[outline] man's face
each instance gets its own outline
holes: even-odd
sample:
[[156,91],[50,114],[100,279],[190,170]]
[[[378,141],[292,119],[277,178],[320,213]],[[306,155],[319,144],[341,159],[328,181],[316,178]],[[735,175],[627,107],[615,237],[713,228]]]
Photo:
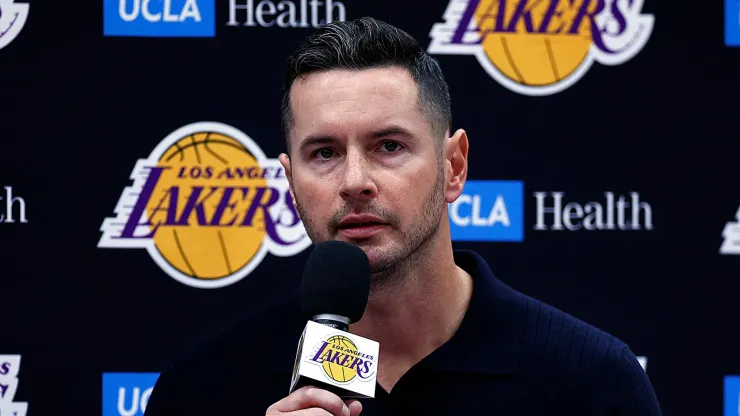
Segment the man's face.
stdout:
[[329,240],[344,240],[359,246],[367,253],[373,272],[388,270],[410,256],[423,244],[435,235],[446,208],[444,192],[445,177],[428,121],[419,111],[416,85],[408,72],[397,68],[380,68],[358,71],[332,71],[314,74],[295,82],[290,93],[294,125],[290,135],[291,155],[290,160],[283,154],[280,159],[289,175],[294,201],[309,236],[314,243]]

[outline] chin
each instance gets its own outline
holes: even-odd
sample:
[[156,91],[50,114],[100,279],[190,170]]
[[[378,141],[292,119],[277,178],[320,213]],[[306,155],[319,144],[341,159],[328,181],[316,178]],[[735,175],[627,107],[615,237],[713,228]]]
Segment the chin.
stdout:
[[393,242],[384,241],[374,238],[359,240],[351,239],[347,239],[340,236],[334,236],[331,240],[343,241],[354,245],[362,249],[368,258],[371,268],[374,272],[380,266],[384,271],[388,263],[395,263],[395,259],[393,255],[396,251]]
[[371,270],[374,273],[386,271],[393,266],[399,263],[402,259],[392,247],[365,247],[361,245],[360,246],[368,257]]

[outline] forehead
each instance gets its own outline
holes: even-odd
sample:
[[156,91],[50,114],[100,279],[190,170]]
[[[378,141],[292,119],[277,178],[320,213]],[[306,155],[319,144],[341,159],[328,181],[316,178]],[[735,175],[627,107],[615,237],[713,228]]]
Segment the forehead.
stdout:
[[403,68],[389,67],[391,68],[376,68],[357,71],[335,70],[310,74],[305,78],[296,80],[291,89],[291,107],[294,121],[291,140],[313,133],[332,133],[318,130],[360,130],[379,127],[377,123],[404,123],[410,128],[424,121],[418,107],[418,89],[411,75]]

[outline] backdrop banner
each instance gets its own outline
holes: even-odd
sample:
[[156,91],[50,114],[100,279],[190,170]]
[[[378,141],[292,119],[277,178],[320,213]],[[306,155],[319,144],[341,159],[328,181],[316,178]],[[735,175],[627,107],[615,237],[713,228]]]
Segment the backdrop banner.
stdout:
[[702,4],[693,1],[593,0],[404,0],[258,0],[102,0],[87,2],[0,0],[0,361],[0,415],[142,415],[158,373],[184,348],[296,291],[311,244],[293,206],[285,174],[276,157],[285,149],[280,120],[281,90],[286,58],[295,43],[326,22],[371,16],[393,24],[413,35],[442,66],[452,93],[453,127],[466,129],[470,142],[468,182],[462,196],[448,207],[454,247],[477,250],[504,282],[621,338],[640,358],[666,415],[739,415],[740,365],[737,297],[740,292],[740,140],[737,135],[740,57],[740,3]]

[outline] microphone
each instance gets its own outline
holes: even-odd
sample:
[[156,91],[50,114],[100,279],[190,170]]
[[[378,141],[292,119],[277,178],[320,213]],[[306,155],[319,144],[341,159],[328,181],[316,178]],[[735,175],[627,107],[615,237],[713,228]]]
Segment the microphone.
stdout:
[[375,394],[379,344],[375,341],[349,333],[349,325],[361,319],[367,305],[370,289],[370,267],[368,258],[360,248],[348,243],[339,241],[328,241],[316,244],[308,259],[301,281],[301,301],[302,313],[307,317],[308,321],[299,340],[289,394],[306,385],[313,385],[330,391],[342,398],[373,398]]

